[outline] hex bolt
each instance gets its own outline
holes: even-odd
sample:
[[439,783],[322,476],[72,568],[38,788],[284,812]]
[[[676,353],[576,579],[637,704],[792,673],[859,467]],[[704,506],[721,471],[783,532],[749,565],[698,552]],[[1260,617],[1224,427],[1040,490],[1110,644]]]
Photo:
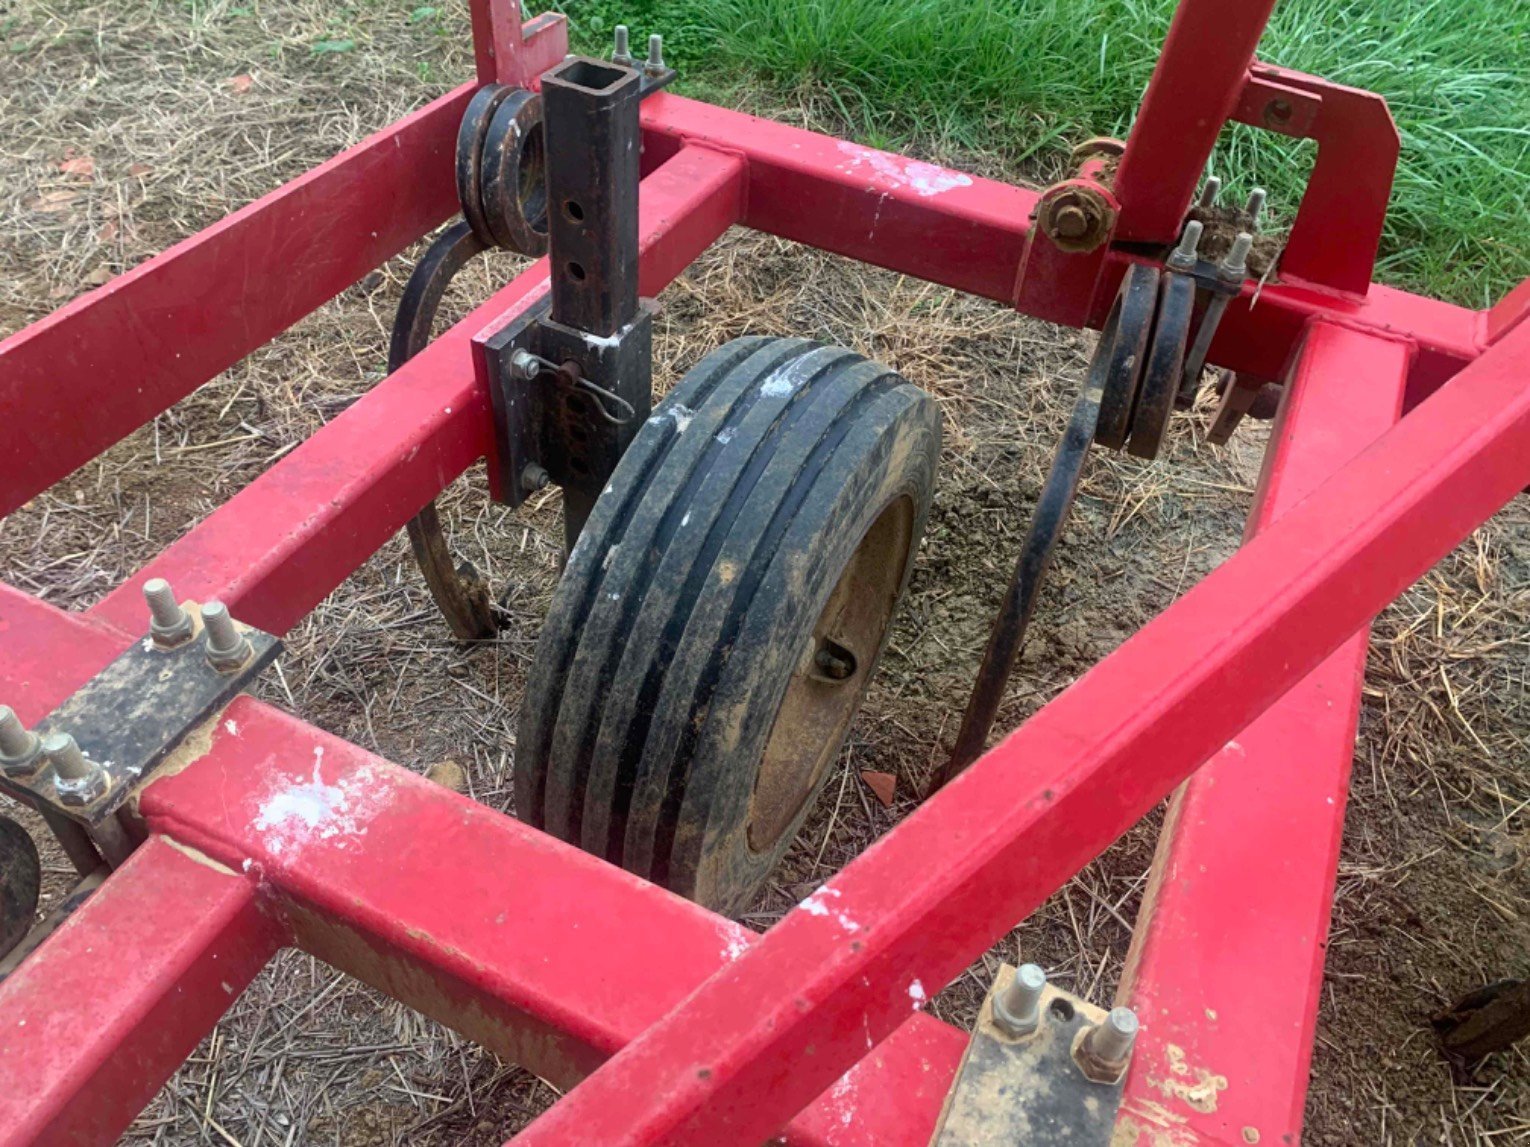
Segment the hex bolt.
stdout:
[[649,37],[647,59],[644,66],[644,71],[651,76],[661,75],[666,69],[662,54],[662,35],[654,34]]
[[1126,1007],[1114,1007],[1104,1021],[1088,1030],[1079,1049],[1087,1074],[1098,1081],[1111,1082],[1120,1077],[1130,1058],[1139,1027],[1139,1021],[1134,1011]]
[[222,672],[230,671],[243,665],[251,653],[250,643],[237,628],[222,602],[212,601],[201,606],[201,616],[205,632],[205,648],[207,659],[212,666]]
[[163,578],[152,578],[144,584],[143,591],[151,612],[150,634],[155,645],[161,648],[170,648],[182,643],[192,635],[193,627],[191,618],[178,603],[170,586]]
[[1267,192],[1263,188],[1255,187],[1250,193],[1244,209],[1244,213],[1248,219],[1250,227],[1257,230],[1258,219],[1265,205]]
[[521,476],[521,484],[524,491],[528,493],[534,493],[544,489],[551,483],[551,476],[545,468],[536,463],[529,463],[523,469]]
[[1171,270],[1185,272],[1193,270],[1196,266],[1198,245],[1203,231],[1203,226],[1199,221],[1191,220],[1185,224],[1184,232],[1178,245],[1168,258],[1167,265]]
[[28,730],[9,706],[0,705],[0,771],[12,776],[25,776],[35,771],[40,761],[40,737]]
[[1218,177],[1212,176],[1207,178],[1202,188],[1198,202],[1198,206],[1203,209],[1210,209],[1215,203],[1221,190],[1221,181]]
[[618,24],[614,30],[614,47],[611,59],[613,63],[619,66],[632,67],[635,62],[630,52],[629,39],[629,30],[626,25]]
[[54,733],[43,739],[41,748],[54,770],[54,787],[62,803],[74,806],[89,804],[105,792],[108,786],[108,779],[103,767],[86,757],[72,736],[65,733]]
[[1040,1001],[1047,981],[1045,973],[1038,965],[1027,963],[1019,967],[1003,992],[993,998],[993,1017],[996,1025],[1009,1036],[1016,1038],[1028,1035],[1036,1030],[1040,1022]]
[[1247,275],[1247,257],[1251,250],[1253,238],[1249,232],[1239,232],[1236,237],[1232,246],[1217,268],[1218,275],[1223,281],[1241,283]]
[[508,366],[512,377],[521,381],[530,381],[537,377],[541,369],[541,361],[536,355],[525,349],[518,349],[511,355]]

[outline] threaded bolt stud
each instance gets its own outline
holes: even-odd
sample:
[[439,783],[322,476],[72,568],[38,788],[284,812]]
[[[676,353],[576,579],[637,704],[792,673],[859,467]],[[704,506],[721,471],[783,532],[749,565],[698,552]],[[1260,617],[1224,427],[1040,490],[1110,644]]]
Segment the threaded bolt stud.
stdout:
[[661,74],[665,69],[665,65],[662,55],[662,35],[654,34],[649,37],[648,46],[648,54],[643,71],[651,75]]
[[89,804],[103,794],[108,786],[108,778],[100,765],[88,759],[70,734],[54,733],[43,739],[41,749],[54,769],[54,788],[63,803],[76,806]]
[[207,660],[219,671],[230,671],[243,665],[251,653],[250,643],[236,627],[225,606],[220,602],[205,603],[200,609],[204,628]]
[[1217,177],[1213,176],[1207,178],[1202,188],[1198,202],[1198,206],[1203,209],[1208,209],[1214,206],[1221,189],[1221,180]]
[[632,67],[635,61],[630,52],[629,37],[629,30],[626,25],[618,24],[614,30],[614,49],[611,58],[612,62],[620,66]]
[[161,578],[154,578],[144,583],[143,591],[151,612],[150,634],[155,644],[161,648],[170,648],[182,643],[192,635],[193,629],[191,618],[179,604],[168,582]]
[[1108,1082],[1119,1078],[1129,1060],[1139,1028],[1138,1018],[1131,1008],[1117,1007],[1112,1009],[1102,1023],[1091,1028],[1084,1037],[1080,1051],[1088,1066],[1094,1069],[1093,1077]]
[[1253,236],[1248,232],[1239,232],[1231,248],[1218,267],[1218,276],[1226,282],[1241,282],[1247,275],[1247,258],[1252,248]]
[[36,734],[28,730],[9,706],[0,705],[0,771],[11,776],[26,776],[35,771],[40,761],[40,740]]
[[1180,242],[1170,256],[1167,262],[1170,269],[1183,272],[1193,270],[1197,261],[1197,252],[1204,226],[1198,221],[1192,220],[1186,223]]
[[1267,192],[1262,188],[1256,187],[1251,191],[1245,206],[1244,213],[1247,217],[1251,227],[1257,229],[1258,219],[1265,205]]
[[1027,1036],[1036,1030],[1040,1021],[1040,1001],[1047,981],[1045,973],[1038,965],[1028,963],[1020,966],[1003,991],[993,998],[993,1014],[996,1025],[1012,1037]]

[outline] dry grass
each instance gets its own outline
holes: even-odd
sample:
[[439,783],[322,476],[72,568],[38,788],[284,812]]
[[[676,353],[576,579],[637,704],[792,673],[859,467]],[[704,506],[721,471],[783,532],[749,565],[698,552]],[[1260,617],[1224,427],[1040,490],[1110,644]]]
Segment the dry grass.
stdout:
[[[1526,741],[1530,724],[1530,532],[1523,503],[1500,514],[1381,618],[1373,647],[1309,1113],[1308,1142],[1501,1144],[1530,1136],[1530,1074],[1523,1051],[1492,1060],[1474,1079],[1455,1078],[1435,1054],[1423,1019],[1452,995],[1489,977],[1530,974]],[[140,10],[23,0],[3,28],[11,53],[1,61],[0,333],[9,333],[88,285],[93,271],[120,271],[418,104],[466,72],[460,12],[412,25],[405,8],[347,10],[343,18],[301,3]],[[907,608],[842,764],[801,838],[747,920],[763,928],[905,814],[951,738],[992,611],[1092,341],[971,299],[762,237],[733,235],[663,296],[656,375],[666,384],[718,343],[744,333],[807,333],[887,360],[940,400],[948,428],[942,483]],[[304,955],[286,954],[264,973],[135,1125],[135,1142],[342,1143],[496,1142],[553,1098],[548,1087]],[[556,495],[517,516],[487,504],[479,473],[450,490],[442,508],[455,542],[506,594],[515,622],[495,643],[461,647],[440,626],[400,538],[388,544],[296,629],[264,695],[325,728],[414,768],[457,759],[477,799],[505,808],[519,696],[557,568]],[[377,381],[407,258],[354,288],[0,525],[0,577],[64,606],[85,607]],[[1095,457],[1002,719],[1017,723],[1233,551],[1265,438],[1257,427],[1224,452],[1205,446],[1196,421],[1181,418],[1170,456],[1153,465]],[[1117,983],[1155,829],[1145,822],[1018,929],[1017,941],[1069,988],[1106,1000]],[[992,955],[934,1001],[938,1015],[965,1024],[995,962]],[[458,310],[506,279],[517,262],[501,256],[463,275]],[[885,811],[855,777],[862,766],[896,773],[900,797]],[[358,44],[353,53],[311,55],[309,44],[344,33]],[[788,116],[819,120],[816,96]],[[959,157],[993,173],[992,159]]]

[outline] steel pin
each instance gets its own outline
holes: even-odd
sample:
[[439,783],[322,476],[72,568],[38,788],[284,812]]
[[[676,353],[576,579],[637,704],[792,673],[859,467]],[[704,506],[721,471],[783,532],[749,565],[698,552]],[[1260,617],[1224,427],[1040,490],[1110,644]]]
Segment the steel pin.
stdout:
[[666,69],[662,55],[662,35],[655,34],[649,36],[648,47],[648,54],[644,69],[650,75],[659,75]]
[[1203,229],[1203,224],[1195,219],[1186,223],[1180,242],[1168,259],[1168,265],[1172,270],[1181,271],[1193,270],[1197,261],[1197,252]]
[[1040,1001],[1047,981],[1044,970],[1037,965],[1028,963],[1019,966],[1003,992],[993,998],[993,1014],[996,1025],[1012,1037],[1025,1036],[1035,1031],[1040,1021]]
[[162,578],[153,578],[144,583],[143,591],[151,612],[150,632],[155,644],[163,648],[179,644],[191,636],[193,630],[191,618],[180,605],[167,581]]
[[1221,181],[1218,177],[1212,176],[1207,178],[1202,188],[1198,202],[1198,206],[1203,209],[1210,209],[1215,203],[1221,190]]
[[626,25],[618,24],[614,30],[614,49],[611,58],[612,62],[620,66],[632,67],[635,62],[630,52],[629,39],[629,30]]
[[1243,212],[1247,217],[1251,228],[1257,229],[1258,220],[1266,201],[1266,192],[1264,188],[1255,187],[1250,193]]
[[207,660],[220,671],[236,669],[247,660],[251,651],[250,643],[237,628],[226,607],[220,602],[215,601],[204,604],[200,609],[205,632]]
[[26,727],[9,706],[0,705],[0,765],[5,773],[17,775],[29,774],[35,770],[40,747],[40,738]]

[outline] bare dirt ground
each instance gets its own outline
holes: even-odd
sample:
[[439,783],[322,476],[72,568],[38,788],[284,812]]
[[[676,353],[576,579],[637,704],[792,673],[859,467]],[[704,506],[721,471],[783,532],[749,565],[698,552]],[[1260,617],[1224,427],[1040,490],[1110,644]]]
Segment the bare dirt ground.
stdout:
[[[1530,787],[1525,770],[1530,729],[1530,518],[1523,499],[1489,523],[1378,620],[1372,650],[1308,1110],[1307,1142],[1496,1144],[1530,1140],[1530,1056],[1521,1048],[1455,1074],[1436,1052],[1426,1018],[1459,992],[1496,977],[1530,975]],[[464,19],[455,7],[423,18],[409,6],[326,9],[299,2],[144,7],[17,0],[0,18],[0,335],[9,333],[367,134],[468,75]],[[843,343],[888,362],[939,398],[947,421],[942,483],[912,587],[879,677],[834,778],[795,848],[746,921],[762,929],[906,813],[951,740],[995,604],[1092,341],[935,288],[760,236],[733,234],[663,295],[656,374],[666,386],[710,348],[744,333],[800,334]],[[496,1143],[555,1097],[545,1084],[301,954],[287,954],[265,972],[133,1127],[132,1141],[160,1143]],[[514,621],[496,642],[462,647],[439,624],[402,538],[395,538],[296,629],[263,694],[321,726],[413,768],[460,761],[477,800],[507,808],[517,712],[540,621],[555,582],[560,531],[555,493],[518,516],[489,505],[479,471],[450,490],[442,508],[455,542],[506,594]],[[396,260],[0,525],[0,577],[62,606],[83,609],[364,392],[381,377],[388,326],[411,260]],[[1205,445],[1202,418],[1179,418],[1170,454],[1153,465],[1095,455],[1002,720],[1018,723],[1234,550],[1267,435],[1256,427],[1223,451]],[[1067,987],[1105,1001],[1118,980],[1157,825],[1145,822],[1016,931],[1022,948]],[[963,1025],[1010,941],[934,1001],[936,1014]],[[504,281],[519,264],[499,256],[464,274],[459,309]],[[898,800],[884,810],[856,777],[862,767],[896,773]],[[969,169],[1001,173],[993,157],[944,156]],[[50,896],[64,887],[63,861],[49,857]]]

